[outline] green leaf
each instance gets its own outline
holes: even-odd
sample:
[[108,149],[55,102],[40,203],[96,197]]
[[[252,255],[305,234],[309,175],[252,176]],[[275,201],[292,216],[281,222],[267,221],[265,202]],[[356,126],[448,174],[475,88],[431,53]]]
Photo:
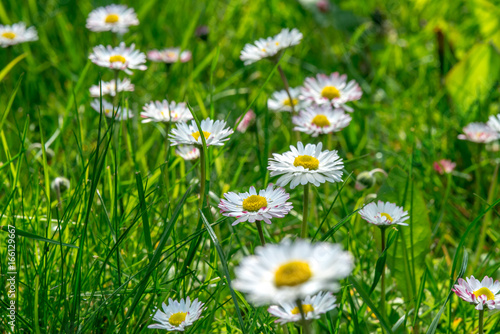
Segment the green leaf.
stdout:
[[[15,232],[17,236],[20,236],[39,241],[44,242],[60,245],[72,248],[78,248],[77,246],[70,244],[62,243],[56,240],[54,240],[42,237],[38,235],[15,228]],[[0,226],[0,229],[7,232],[9,231],[8,226]]]
[[4,77],[8,74],[13,67],[24,58],[26,57],[26,55],[25,53],[20,55],[14,59],[6,66],[0,71],[0,81],[2,81]]

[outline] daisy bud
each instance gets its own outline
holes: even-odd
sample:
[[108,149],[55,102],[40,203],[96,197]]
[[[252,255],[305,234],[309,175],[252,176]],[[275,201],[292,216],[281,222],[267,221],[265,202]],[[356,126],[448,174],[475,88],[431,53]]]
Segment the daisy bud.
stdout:
[[51,188],[56,192],[62,193],[69,189],[70,187],[70,182],[67,178],[61,177],[56,177],[51,184]]
[[210,30],[209,30],[208,26],[204,25],[197,27],[195,32],[195,36],[199,38],[204,41],[207,41]]
[[253,110],[249,110],[244,116],[240,123],[241,116],[236,120],[236,124],[238,124],[237,129],[237,131],[244,133],[249,127],[249,126],[253,124],[256,116]]
[[374,176],[375,173],[379,172],[387,176],[387,173],[383,170],[378,168],[371,171],[367,171],[361,172],[358,176],[356,180],[355,189],[359,191],[366,189],[368,189],[374,186],[376,182],[376,178]]
[[330,4],[328,0],[319,0],[316,4],[316,5],[320,12],[325,13],[329,12],[330,8]]

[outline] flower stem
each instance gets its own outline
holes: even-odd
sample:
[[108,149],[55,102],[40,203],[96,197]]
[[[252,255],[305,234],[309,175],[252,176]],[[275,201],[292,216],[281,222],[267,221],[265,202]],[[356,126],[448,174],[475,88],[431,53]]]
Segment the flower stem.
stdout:
[[[380,309],[383,317],[387,316],[386,315],[385,310],[385,293],[386,295],[385,286],[385,264],[383,269],[382,267],[381,280],[381,292]],[[385,227],[380,227],[381,235],[381,244],[382,254],[385,250]]]
[[205,157],[205,153],[203,147],[200,147],[200,166],[201,170],[200,189],[200,199],[199,208],[202,209],[204,204],[205,190],[206,174]]
[[482,334],[484,333],[483,328],[484,309],[479,311],[479,327],[478,334]]
[[301,315],[302,320],[303,332],[305,334],[311,334],[309,324],[306,320],[305,313],[303,307],[302,302],[299,298],[296,302]]
[[266,246],[264,245],[266,244],[263,232],[263,230],[262,226],[261,221],[256,221],[256,225],[259,235],[259,236],[262,246]]
[[[117,110],[119,101],[118,90],[118,86],[119,74],[119,70],[115,70],[114,72],[115,92],[114,101],[115,107]],[[116,113],[117,111],[118,110],[113,111]]]
[[303,217],[301,233],[301,238],[307,238],[308,234],[307,225],[308,209],[309,203],[309,183],[308,183],[304,185],[303,206]]
[[278,65],[278,70],[280,74],[282,80],[284,84],[285,90],[288,96],[290,103],[290,104],[292,111],[292,115],[296,114],[295,113],[295,108],[292,97],[290,93],[290,90],[288,82],[286,77],[280,65]]

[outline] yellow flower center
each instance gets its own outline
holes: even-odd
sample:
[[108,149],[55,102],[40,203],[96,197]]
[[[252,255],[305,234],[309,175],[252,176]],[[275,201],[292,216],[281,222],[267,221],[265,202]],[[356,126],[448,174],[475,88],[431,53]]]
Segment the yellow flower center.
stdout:
[[[311,304],[305,304],[301,306],[305,315],[306,314],[315,310],[314,309]],[[300,311],[298,307],[297,306],[291,310],[291,313],[295,315],[298,314],[300,314]]]
[[169,323],[173,326],[178,326],[183,322],[184,322],[187,315],[187,312],[179,312],[172,314],[169,318]]
[[474,295],[477,297],[479,297],[482,295],[486,296],[487,298],[487,300],[494,300],[495,298],[494,294],[487,288],[485,287],[483,287],[478,290],[474,291]]
[[275,275],[275,284],[277,287],[290,286],[296,286],[306,282],[313,276],[308,263],[303,261],[291,261],[282,265],[276,270]]
[[381,217],[385,217],[387,221],[391,222],[392,224],[393,220],[393,219],[389,214],[385,213],[381,213],[381,215],[380,213]]
[[106,109],[104,110],[106,114],[110,113],[112,111],[110,109]]
[[266,49],[264,48],[261,49],[262,52],[266,52]]
[[267,207],[268,204],[266,198],[262,196],[256,195],[251,195],[243,201],[243,209],[247,211],[254,212],[255,212],[262,208]]
[[16,34],[12,32],[4,32],[2,35],[2,37],[9,39],[11,39],[11,40],[15,38],[16,36]]
[[110,14],[105,18],[105,22],[108,23],[115,23],[119,20],[119,16],[115,14]]
[[291,102],[289,98],[288,98],[283,101],[284,106],[285,105],[291,107],[292,105],[294,106],[298,104],[298,100],[295,98],[293,98]]
[[119,55],[114,55],[112,56],[111,56],[109,60],[112,64],[114,62],[118,62],[125,63],[126,61],[126,60],[123,56]]
[[279,42],[275,42],[275,45],[278,46],[279,46],[280,43]]
[[317,158],[307,155],[300,155],[295,158],[294,162],[294,166],[296,167],[301,166],[307,169],[312,170],[317,170],[319,166],[319,161]]
[[335,99],[333,98],[338,98],[340,97],[340,93],[338,89],[336,87],[332,86],[326,86],[322,89],[321,93],[322,97],[326,98],[330,100]]
[[[200,136],[200,132],[193,132],[191,135],[196,139],[194,140],[198,140]],[[203,136],[204,134],[205,139],[209,139],[207,138],[212,134],[209,132],[203,131]]]
[[313,118],[312,123],[313,124],[319,127],[325,127],[330,125],[330,123],[328,119],[325,115],[317,115]]

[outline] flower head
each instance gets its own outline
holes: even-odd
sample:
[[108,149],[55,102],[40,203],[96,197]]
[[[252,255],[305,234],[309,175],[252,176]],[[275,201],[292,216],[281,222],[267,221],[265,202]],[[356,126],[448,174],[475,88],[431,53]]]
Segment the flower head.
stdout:
[[500,283],[497,279],[495,282],[492,278],[485,276],[482,281],[477,280],[473,275],[465,280],[461,278],[458,279],[458,284],[456,284],[452,290],[456,295],[465,301],[474,304],[477,310],[483,310],[485,307],[491,310],[496,309],[500,309]]
[[451,173],[455,168],[456,167],[456,163],[452,162],[451,160],[445,159],[441,159],[441,160],[434,162],[433,166],[436,171],[440,174],[442,175],[446,173],[447,174]]
[[316,187],[325,182],[341,182],[343,164],[342,160],[338,155],[337,151],[322,151],[322,142],[316,145],[312,144],[307,144],[304,148],[303,142],[297,142],[297,148],[290,146],[291,151],[280,154],[273,153],[273,158],[269,160],[269,164],[268,169],[271,171],[270,176],[282,175],[276,183],[280,186],[284,186],[290,183],[290,188],[293,189],[300,184],[304,185],[308,183],[313,183]]
[[[116,108],[109,102],[103,99],[102,100],[102,110],[105,116],[109,118],[115,117],[115,119],[120,121],[129,119],[134,116],[132,112],[129,109],[120,107]],[[101,112],[100,99],[94,99],[91,103],[92,108],[99,113]],[[113,111],[114,113],[116,115],[113,115]]]
[[102,67],[106,67],[115,70],[121,70],[130,75],[133,69],[146,70],[148,66],[144,65],[146,61],[146,55],[135,48],[135,44],[131,44],[131,47],[126,47],[125,43],[121,42],[119,46],[114,48],[108,45],[107,47],[100,45],[93,48],[93,52],[89,55],[89,59],[94,63]]
[[[313,296],[308,296],[302,300],[302,305],[306,320],[318,319],[323,314],[337,307],[336,303],[336,297],[330,292],[321,292]],[[296,322],[301,321],[301,314],[296,302],[285,302],[278,305],[272,305],[267,309],[270,314],[279,318],[275,321],[282,324],[290,322]]]
[[176,148],[175,153],[185,160],[194,160],[198,159],[200,155],[200,151],[197,147],[190,145],[181,145]]
[[271,98],[268,99],[268,109],[275,111],[280,111],[292,112],[292,104],[296,111],[303,109],[307,106],[307,101],[301,100],[299,99],[301,87],[291,88],[289,89],[291,101],[286,90],[276,91],[272,94]]
[[164,329],[168,331],[183,331],[201,317],[204,304],[196,299],[191,303],[190,299],[188,296],[186,300],[182,299],[178,302],[169,298],[168,305],[162,302],[162,310],[156,309],[152,320],[159,323],[150,325],[147,328],[158,329]]
[[[109,95],[114,97],[116,94],[116,84],[114,80],[107,82],[101,81],[102,89],[102,96]],[[122,80],[118,80],[118,92],[129,91],[134,91],[134,86],[128,78]],[[91,97],[100,97],[101,93],[101,89],[100,85],[94,85],[89,89]]]
[[140,116],[143,118],[142,123],[154,122],[185,122],[194,119],[189,109],[187,108],[186,103],[177,103],[174,101],[169,102],[166,100],[161,101],[163,102],[157,101],[151,102],[146,104],[143,108],[144,112],[141,112]]
[[495,131],[499,133],[500,133],[500,114],[495,115],[491,115],[488,120],[487,125],[488,126]]
[[24,22],[20,22],[12,25],[0,25],[0,45],[4,48],[21,43],[26,42],[34,41],[38,40],[38,36],[36,28],[32,27],[26,28],[26,24]]
[[312,106],[303,110],[301,110],[297,116],[293,116],[292,121],[296,126],[294,130],[306,133],[312,135],[312,137],[316,137],[321,134],[328,134],[340,131],[349,125],[352,119],[350,115],[346,114],[343,109],[332,109],[330,105],[323,105],[321,106]]
[[352,108],[348,107],[345,103],[360,99],[362,95],[362,91],[359,85],[353,80],[347,82],[347,74],[340,75],[337,71],[329,76],[323,74],[319,74],[315,77],[306,78],[302,92],[301,98],[311,101],[319,105],[326,104],[331,104],[336,108],[342,108],[347,111],[351,112]]
[[247,65],[251,64],[261,59],[274,56],[284,49],[299,44],[303,37],[302,33],[295,28],[291,30],[286,28],[275,36],[266,38],[259,39],[252,44],[246,44],[241,52],[240,59]]
[[86,27],[90,30],[95,32],[110,31],[121,34],[128,32],[129,26],[135,26],[139,24],[136,13],[133,8],[129,8],[124,5],[111,4],[105,7],[100,7],[92,11],[89,15],[87,19]]
[[347,277],[353,269],[353,257],[349,252],[343,251],[341,245],[322,242],[312,243],[303,239],[293,241],[286,239],[279,244],[268,244],[262,247],[257,247],[253,256],[245,257],[235,271],[236,278],[233,282],[234,288],[247,294],[249,300],[256,305],[293,302],[322,291],[337,291],[340,287],[338,281]]
[[224,194],[225,199],[221,199],[219,206],[221,213],[225,216],[238,218],[232,225],[237,225],[238,223],[247,221],[252,223],[256,221],[264,220],[267,224],[271,224],[271,218],[283,218],[292,208],[291,203],[286,201],[291,197],[283,188],[278,188],[274,189],[273,184],[269,184],[266,190],[261,190],[257,193],[256,189],[252,186],[248,192],[240,193],[229,192]]
[[500,134],[489,126],[483,123],[471,123],[463,128],[464,134],[457,135],[460,140],[466,140],[477,143],[489,143],[500,139]]
[[161,62],[169,64],[175,63],[179,61],[183,63],[191,60],[192,56],[191,51],[183,51],[179,48],[168,48],[161,50],[152,50],[148,52],[148,59],[155,62]]
[[[208,118],[200,122],[201,129],[206,142],[207,146],[223,146],[225,141],[227,141],[233,132],[233,130],[229,128],[225,128],[227,122],[218,120],[216,122]],[[187,144],[189,145],[202,146],[202,140],[200,132],[194,119],[190,124],[184,123],[178,123],[176,128],[172,129],[170,136],[172,140],[172,145]]]
[[254,111],[253,110],[249,110],[247,111],[240,123],[241,116],[237,118],[236,122],[237,126],[236,130],[243,133],[248,129],[250,125],[254,123],[256,116]]
[[403,222],[409,219],[408,212],[404,211],[402,207],[399,207],[392,203],[379,201],[377,203],[373,202],[366,205],[359,211],[359,213],[363,219],[372,224],[380,226],[399,225],[408,226],[408,224]]

